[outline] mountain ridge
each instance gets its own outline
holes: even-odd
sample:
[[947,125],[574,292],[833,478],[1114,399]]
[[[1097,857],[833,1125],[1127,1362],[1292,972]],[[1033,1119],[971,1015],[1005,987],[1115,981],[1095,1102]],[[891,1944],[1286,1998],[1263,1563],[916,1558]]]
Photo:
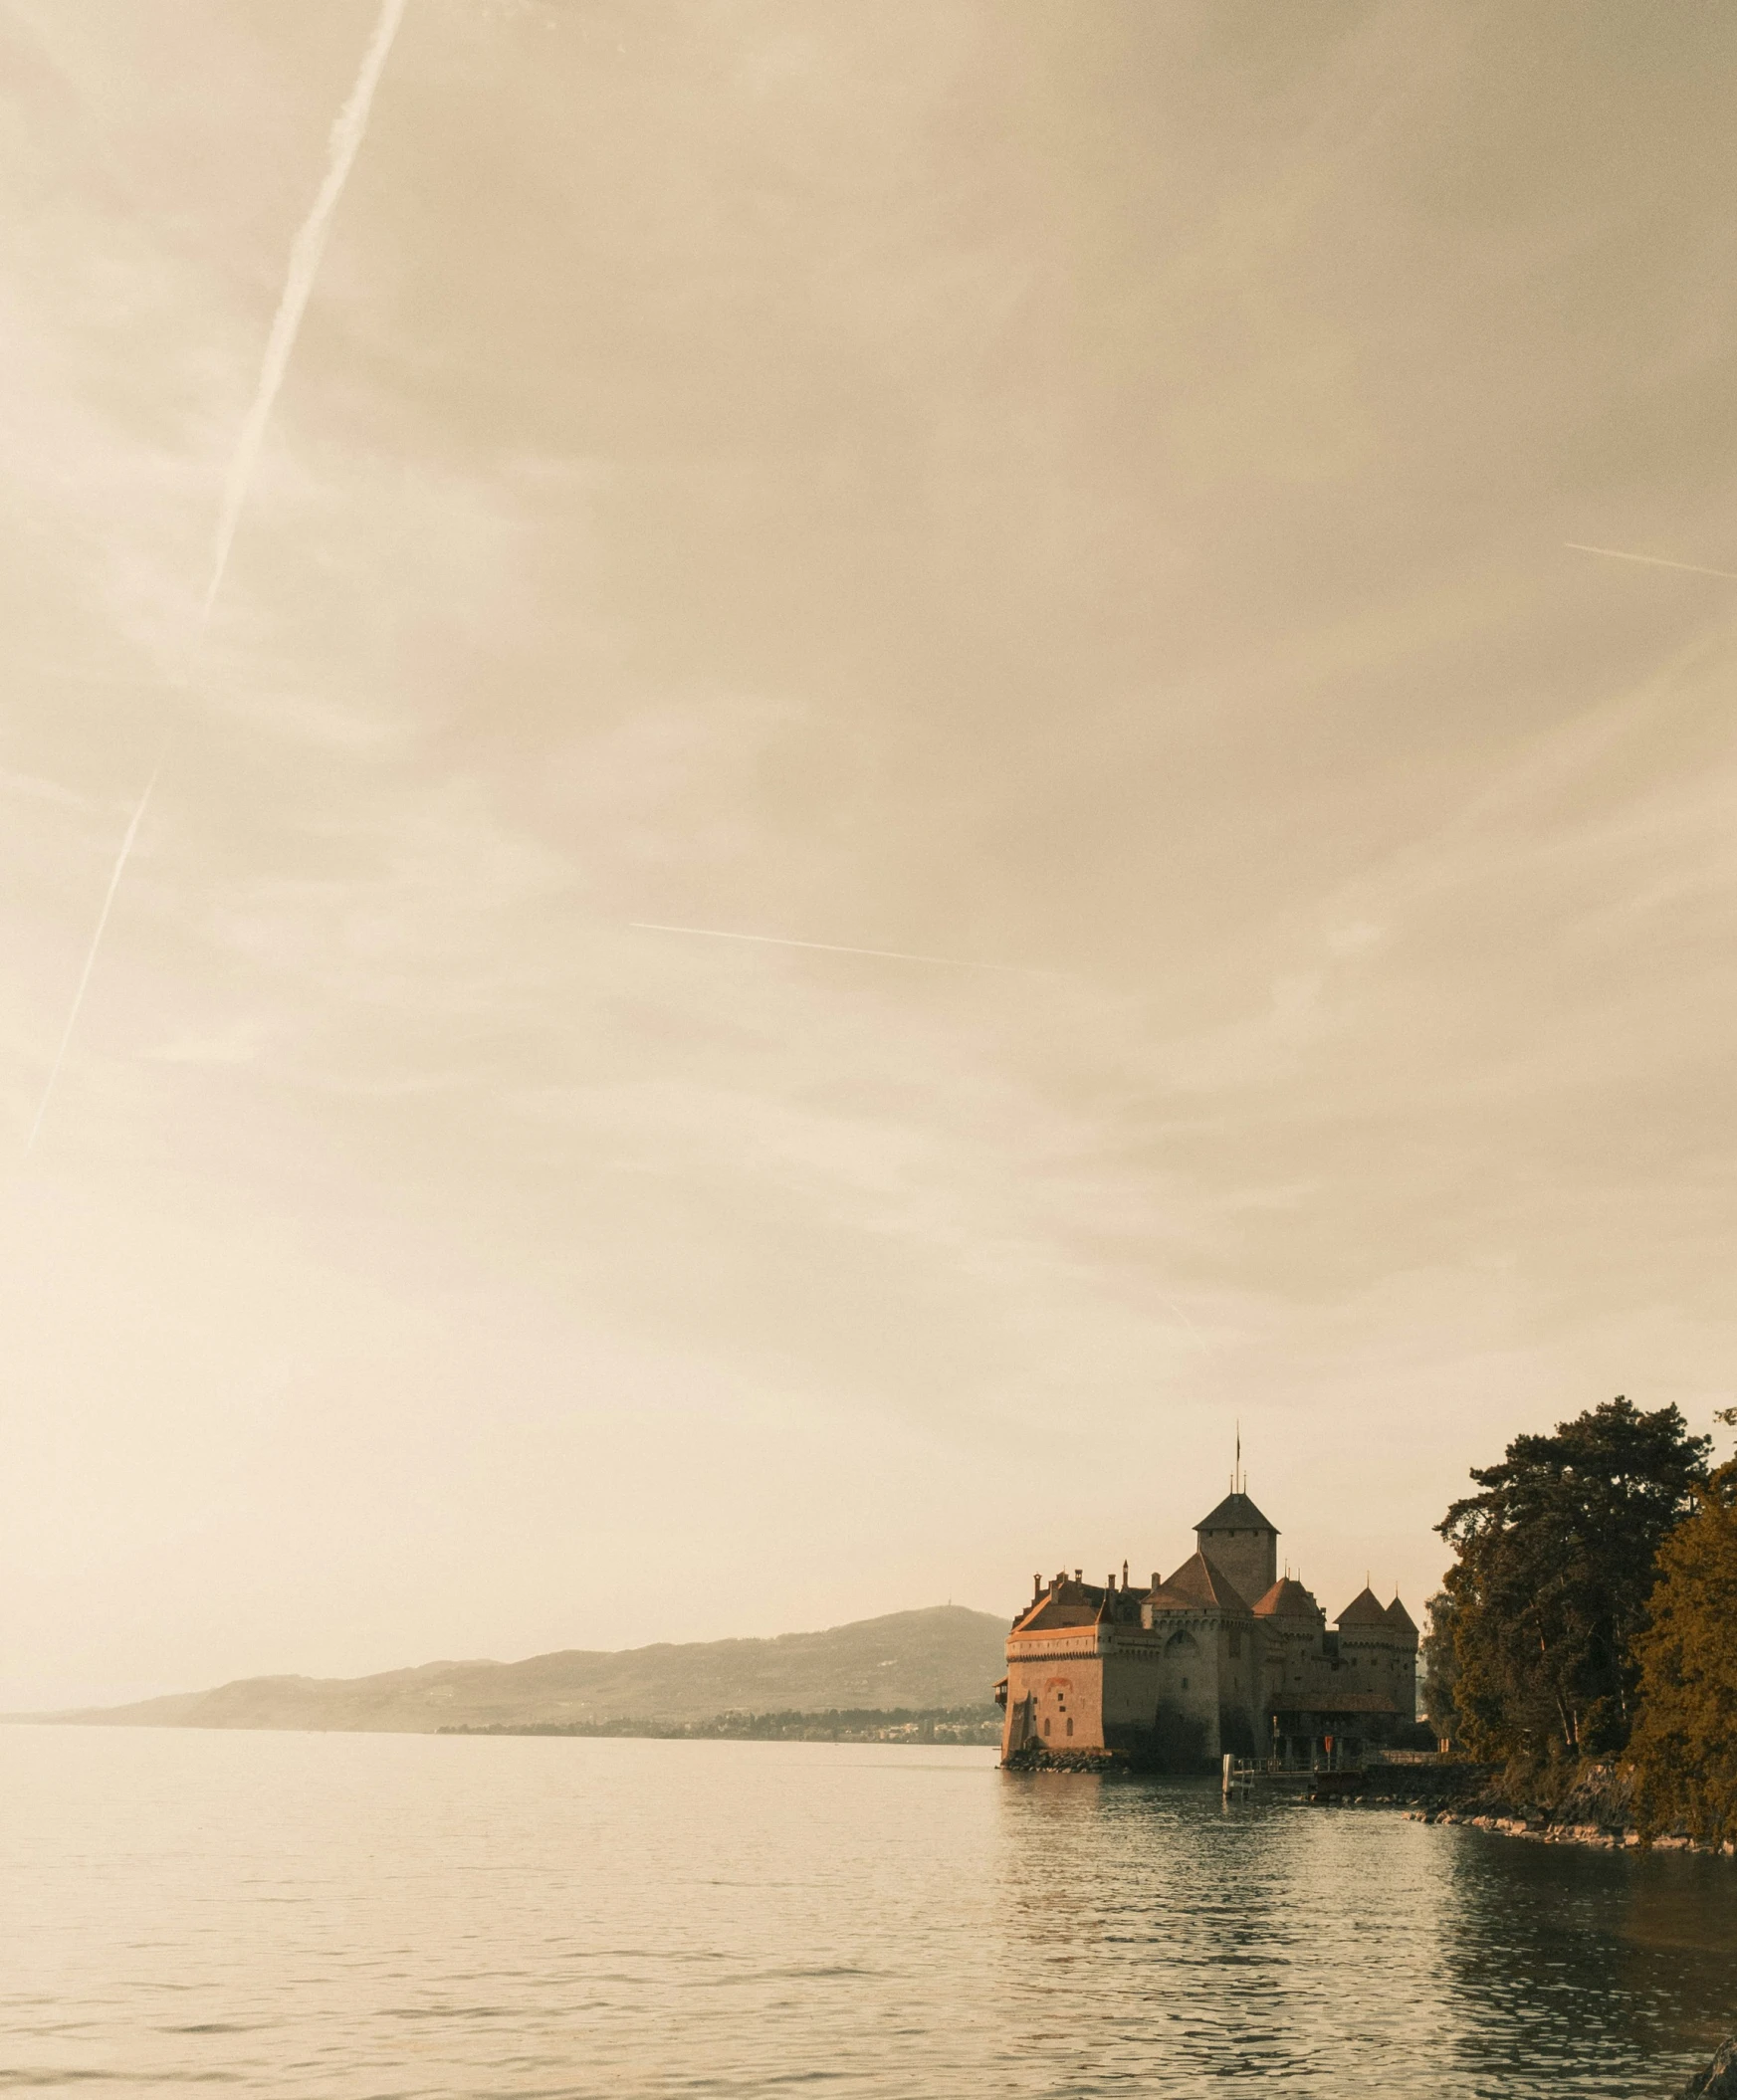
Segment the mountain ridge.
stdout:
[[985,1707],[1001,1672],[1007,1620],[952,1604],[895,1613],[814,1631],[686,1643],[660,1642],[621,1651],[562,1649],[517,1661],[436,1661],[345,1680],[268,1674],[122,1705],[8,1716],[10,1720],[50,1724],[433,1733],[442,1729],[622,1721],[701,1722],[732,1711]]

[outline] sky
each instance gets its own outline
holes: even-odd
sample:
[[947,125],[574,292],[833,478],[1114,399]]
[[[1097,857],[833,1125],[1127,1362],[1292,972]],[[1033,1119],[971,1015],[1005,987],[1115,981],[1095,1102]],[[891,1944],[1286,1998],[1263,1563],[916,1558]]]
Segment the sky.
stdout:
[[[1446,1558],[1431,1526],[1508,1440],[1622,1393],[1705,1427],[1735,1398],[1733,1023],[1737,1021],[1737,16],[1729,8],[1021,0],[409,0],[335,214],[202,638],[213,538],[291,257],[379,14],[372,0],[0,1],[0,410],[12,500],[0,512],[0,1703],[15,1709],[124,1698],[271,1671],[344,1675],[429,1660],[787,1631],[949,1600],[1010,1614],[1038,1569],[1172,1571],[1242,1453],[1285,1560],[1336,1613],[1368,1577],[1420,1613]],[[26,1154],[118,849],[159,762],[56,1087]]]

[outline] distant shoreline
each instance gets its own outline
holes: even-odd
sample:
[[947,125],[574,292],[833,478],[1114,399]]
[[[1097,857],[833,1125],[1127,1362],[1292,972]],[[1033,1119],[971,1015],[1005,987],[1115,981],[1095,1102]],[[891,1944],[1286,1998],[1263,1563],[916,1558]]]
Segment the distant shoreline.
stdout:
[[652,1719],[625,1719],[591,1723],[569,1722],[463,1724],[442,1726],[436,1733],[443,1736],[489,1737],[520,1736],[641,1740],[795,1741],[934,1744],[992,1748],[999,1742],[1000,1722],[995,1707],[973,1708],[824,1710],[817,1712],[725,1713],[700,1722],[669,1722]]
[[283,1675],[239,1679],[200,1691],[159,1696],[118,1706],[15,1714],[18,1722],[378,1733],[507,1732],[769,1734],[903,1731],[993,1719],[989,1690],[1003,1670],[1004,1617],[943,1604],[811,1632],[615,1650],[560,1650],[516,1661],[442,1661],[345,1680]]

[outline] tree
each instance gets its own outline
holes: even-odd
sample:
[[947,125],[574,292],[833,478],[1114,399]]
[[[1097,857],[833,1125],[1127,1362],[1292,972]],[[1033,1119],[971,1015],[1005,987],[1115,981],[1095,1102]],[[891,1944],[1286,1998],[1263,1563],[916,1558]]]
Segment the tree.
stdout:
[[1737,1837],[1737,1459],[1720,1468],[1697,1494],[1697,1509],[1665,1541],[1658,1556],[1659,1579],[1650,1599],[1650,1624],[1637,1643],[1642,1711],[1629,1746],[1636,1779],[1635,1803],[1643,1827],[1653,1831],[1680,1824],[1705,1842]]
[[1540,1763],[1622,1750],[1633,1723],[1638,1670],[1632,1647],[1644,1624],[1661,1541],[1692,1505],[1693,1490],[1705,1480],[1710,1438],[1691,1436],[1675,1405],[1644,1413],[1621,1396],[1543,1434],[1522,1435],[1509,1444],[1502,1464],[1471,1471],[1480,1493],[1454,1503],[1438,1529],[1457,1555],[1443,1584],[1451,1609],[1458,1734],[1475,1756]]
[[1425,1717],[1436,1742],[1448,1742],[1461,1734],[1455,1692],[1459,1671],[1453,1643],[1457,1610],[1453,1597],[1443,1591],[1428,1598],[1426,1608],[1426,1627],[1420,1647],[1423,1668],[1422,1701]]

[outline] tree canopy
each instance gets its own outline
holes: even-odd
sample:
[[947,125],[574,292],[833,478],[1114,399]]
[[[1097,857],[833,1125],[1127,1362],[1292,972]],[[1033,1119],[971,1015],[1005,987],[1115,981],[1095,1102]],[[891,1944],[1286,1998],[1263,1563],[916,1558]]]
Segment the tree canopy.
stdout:
[[1697,1494],[1697,1509],[1665,1540],[1658,1557],[1659,1578],[1649,1603],[1649,1624],[1637,1642],[1642,1710],[1629,1746],[1636,1777],[1636,1802],[1644,1826],[1654,1830],[1678,1824],[1705,1841],[1737,1837],[1737,1460],[1720,1468]]
[[1675,1405],[1644,1413],[1621,1396],[1543,1434],[1517,1436],[1500,1464],[1471,1472],[1480,1492],[1454,1503],[1438,1529],[1456,1553],[1444,1584],[1456,1674],[1450,1690],[1460,1739],[1475,1756],[1541,1762],[1619,1751],[1627,1744],[1633,1721],[1639,1674],[1633,1646],[1644,1625],[1661,1543],[1694,1504],[1695,1491],[1705,1480],[1710,1438],[1692,1436]]
[[1456,1609],[1453,1597],[1441,1590],[1427,1600],[1425,1629],[1419,1649],[1423,1673],[1422,1706],[1431,1732],[1439,1742],[1456,1737],[1460,1727],[1456,1696],[1458,1668],[1454,1645]]

